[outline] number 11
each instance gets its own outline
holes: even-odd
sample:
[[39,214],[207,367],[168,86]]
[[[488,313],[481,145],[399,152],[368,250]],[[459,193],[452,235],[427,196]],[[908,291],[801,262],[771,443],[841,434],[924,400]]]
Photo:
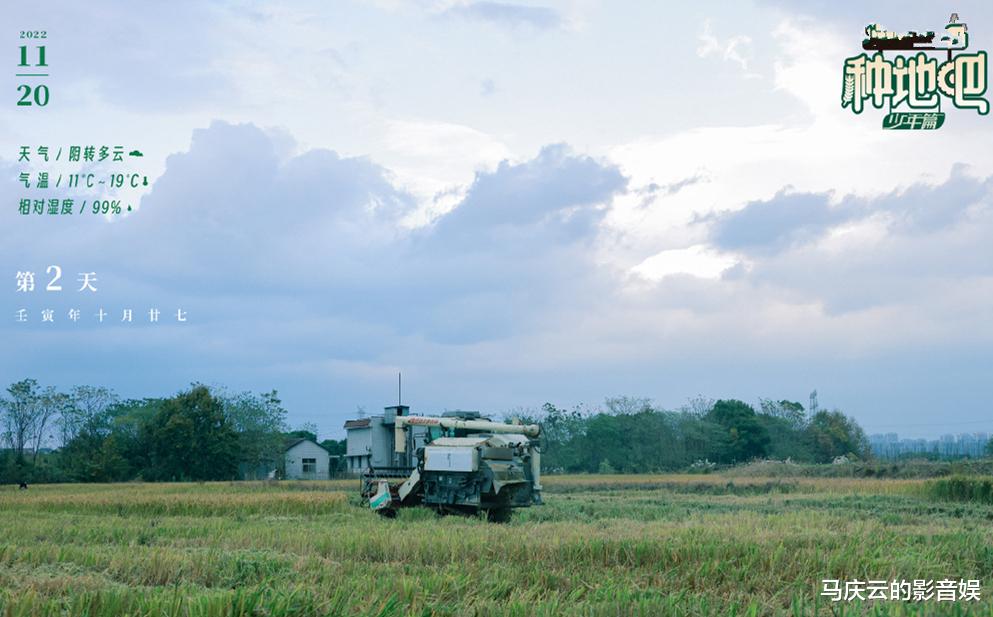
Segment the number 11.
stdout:
[[[28,46],[19,46],[20,54],[20,62],[18,66],[26,67],[31,66],[28,62]],[[45,60],[45,46],[37,46],[38,52],[38,62],[35,66],[41,67],[48,66]]]

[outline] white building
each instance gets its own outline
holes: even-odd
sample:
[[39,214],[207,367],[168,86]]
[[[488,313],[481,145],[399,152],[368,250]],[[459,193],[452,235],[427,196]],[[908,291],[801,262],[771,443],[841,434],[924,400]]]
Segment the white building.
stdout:
[[[379,415],[347,421],[344,425],[347,435],[346,452],[342,471],[352,475],[357,475],[370,468],[397,468],[402,465],[401,460],[406,460],[404,455],[397,454],[394,449],[394,429],[396,416],[409,416],[409,406],[400,405],[385,407],[383,415]],[[412,426],[410,430],[414,440],[411,452],[423,445],[427,440],[428,426]],[[404,475],[409,474],[410,469],[403,469]]]
[[303,479],[324,480],[329,479],[330,461],[330,455],[323,447],[308,439],[300,438],[289,442],[284,452],[284,479]]

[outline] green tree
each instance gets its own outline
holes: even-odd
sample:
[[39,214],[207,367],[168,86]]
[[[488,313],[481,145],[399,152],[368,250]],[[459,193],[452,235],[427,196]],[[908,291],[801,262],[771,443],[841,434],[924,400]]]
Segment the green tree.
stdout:
[[[705,415],[701,415],[699,411],[691,410],[674,414],[674,418],[678,439],[676,447],[680,449],[680,454],[674,469],[684,468],[696,462],[705,460],[713,462],[723,461],[728,458],[726,454],[729,447],[729,436],[725,427],[711,420]],[[708,408],[707,414],[712,407],[712,402]]]
[[307,439],[316,443],[318,438],[316,431],[303,428],[286,431],[283,435],[285,438],[298,439]]
[[743,462],[758,457],[765,456],[768,452],[770,440],[767,430],[759,421],[755,410],[749,405],[739,400],[717,400],[708,415],[710,419],[725,428],[728,441],[728,448],[725,454],[725,462]]
[[283,452],[284,442],[283,433],[286,429],[286,411],[283,407],[276,391],[260,394],[245,392],[234,395],[221,397],[225,414],[234,430],[238,433],[239,453],[239,461],[244,469],[243,475],[255,475],[259,470],[267,469],[279,461]]
[[294,429],[284,433],[284,438],[299,438],[308,439],[316,443],[318,442],[318,428],[316,424],[312,422],[307,422],[298,426]]
[[807,462],[812,460],[812,455],[808,444],[804,438],[802,427],[798,428],[782,417],[759,413],[757,417],[758,421],[763,427],[769,436],[769,445],[767,456],[777,459],[788,459],[798,462]]
[[331,456],[344,456],[346,452],[347,440],[345,439],[340,440],[326,439],[319,443]]
[[71,429],[74,435],[60,451],[61,466],[64,474],[69,480],[87,482],[112,482],[132,479],[149,466],[149,449],[146,440],[149,436],[146,426],[159,411],[163,403],[162,399],[143,399],[118,402],[107,405],[99,404],[76,409],[79,413],[72,420],[75,424]]
[[191,390],[163,401],[155,414],[143,429],[143,440],[148,452],[148,464],[142,473],[145,478],[155,480],[214,480],[236,478],[239,458],[238,435],[225,415],[222,401],[212,395],[206,386],[195,384]]
[[111,433],[114,437],[117,448],[135,471],[136,475],[150,466],[151,449],[148,442],[149,431],[146,429],[161,411],[167,399],[155,398],[144,399],[131,399],[111,407],[108,411],[111,428]]
[[68,479],[81,482],[108,482],[128,480],[132,478],[136,470],[126,457],[126,452],[120,441],[120,436],[111,433],[108,426],[100,426],[98,420],[94,418],[91,422],[80,428],[76,435],[62,450],[63,471]]
[[570,411],[546,402],[542,407],[541,413],[530,419],[527,414],[517,414],[524,423],[538,422],[542,427],[541,442],[542,464],[545,469],[556,471],[595,471],[587,468],[588,451],[586,438],[588,421],[578,409]]
[[759,398],[761,413],[776,418],[783,420],[794,427],[798,428],[803,426],[807,419],[803,405],[797,402],[786,400],[775,401],[770,399]]
[[821,410],[812,415],[806,429],[807,436],[813,449],[816,462],[830,462],[836,457],[852,454],[861,458],[867,457],[869,452],[868,441],[862,429],[853,419],[848,417],[838,410],[830,411]]

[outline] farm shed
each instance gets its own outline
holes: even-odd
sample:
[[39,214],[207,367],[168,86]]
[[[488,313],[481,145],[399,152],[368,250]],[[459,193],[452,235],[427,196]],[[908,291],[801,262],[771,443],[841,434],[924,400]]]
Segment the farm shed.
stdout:
[[330,457],[328,451],[313,441],[305,438],[299,438],[288,442],[284,454],[285,479],[317,479],[324,480],[329,479]]

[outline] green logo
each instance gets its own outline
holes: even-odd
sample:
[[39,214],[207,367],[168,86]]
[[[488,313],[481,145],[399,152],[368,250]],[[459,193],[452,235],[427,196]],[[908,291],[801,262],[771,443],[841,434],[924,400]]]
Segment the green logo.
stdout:
[[[887,107],[888,111],[881,126],[885,129],[912,130],[936,130],[943,125],[946,116],[941,110],[942,99],[948,98],[955,108],[971,109],[982,115],[989,114],[989,102],[985,97],[987,86],[987,55],[985,51],[962,53],[968,46],[969,37],[966,24],[959,21],[958,14],[953,13],[938,44],[934,43],[935,33],[929,30],[923,34],[913,31],[900,34],[886,30],[877,24],[866,25],[862,48],[867,51],[845,60],[841,104],[859,115],[868,104],[878,109]],[[896,55],[892,60],[885,57],[886,51],[912,51],[913,55]],[[927,54],[935,51],[947,53],[947,58],[941,62]]]

